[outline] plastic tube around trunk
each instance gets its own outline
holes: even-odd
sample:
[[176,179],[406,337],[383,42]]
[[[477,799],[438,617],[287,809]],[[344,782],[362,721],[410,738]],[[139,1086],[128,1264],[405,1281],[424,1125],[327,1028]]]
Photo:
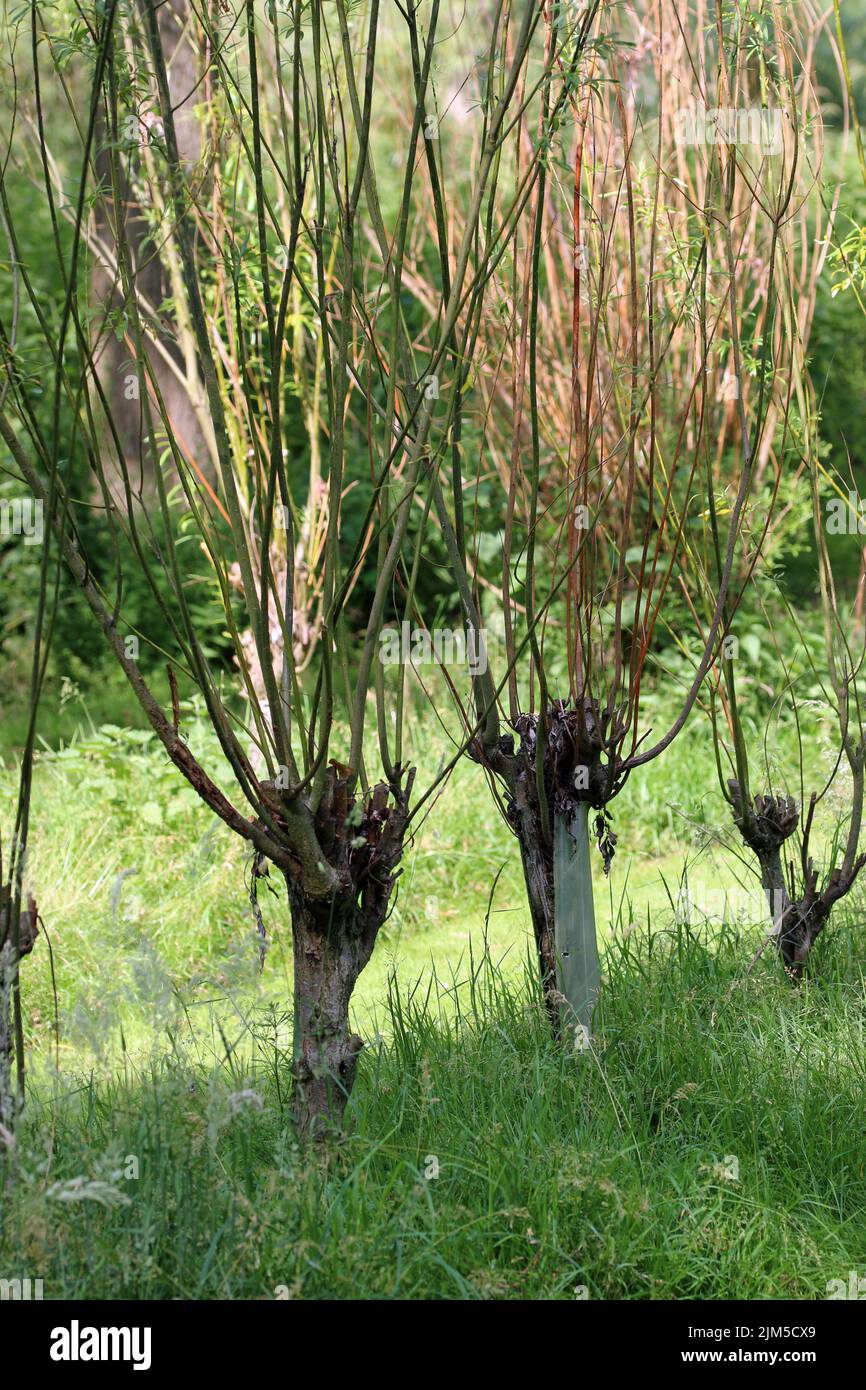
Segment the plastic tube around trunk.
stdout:
[[556,815],[554,822],[554,888],[557,989],[567,1002],[562,1005],[563,1025],[575,1033],[575,1042],[578,1047],[590,1036],[593,1013],[600,986],[600,977],[589,848],[588,823],[589,807],[587,802],[578,802],[572,820]]

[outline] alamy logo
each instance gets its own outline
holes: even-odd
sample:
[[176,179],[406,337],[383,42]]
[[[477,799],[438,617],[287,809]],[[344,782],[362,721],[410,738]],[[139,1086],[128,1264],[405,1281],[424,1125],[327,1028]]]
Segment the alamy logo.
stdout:
[[768,914],[774,923],[778,923],[787,908],[787,898],[783,889],[764,890],[757,887],[754,891],[739,886],[731,887],[712,884],[692,884],[682,883],[679,889],[674,909],[674,920],[677,924],[690,925],[701,919],[749,923],[762,922]]
[[26,1277],[25,1279],[0,1279],[0,1301],[12,1300],[18,1301],[43,1300],[43,1279],[32,1280]]
[[855,491],[849,491],[847,498],[835,497],[828,500],[826,504],[826,531],[832,535],[862,535],[866,534],[866,510],[863,502]]
[[467,664],[472,675],[484,675],[488,667],[486,632],[482,629],[469,628],[467,634],[460,630],[414,628],[405,620],[398,629],[393,627],[383,629],[380,634],[379,658],[383,665],[410,664],[414,666],[436,663],[442,665]]
[[859,1277],[858,1271],[850,1270],[847,1282],[839,1278],[828,1281],[826,1288],[828,1300],[866,1300],[866,1279]]
[[758,146],[766,153],[776,153],[782,149],[781,110],[757,107],[749,108],[707,108],[697,104],[678,109],[675,118],[675,138],[677,144],[692,146],[705,145]]
[[70,1327],[56,1327],[51,1332],[50,1358],[58,1362],[81,1361],[117,1361],[133,1362],[133,1370],[148,1370],[151,1364],[151,1327],[104,1327],[80,1326],[78,1320],[72,1320]]
[[4,498],[0,499],[0,537],[6,539],[13,536],[23,536],[25,545],[41,544],[43,537],[43,504],[41,500],[27,497],[14,499]]

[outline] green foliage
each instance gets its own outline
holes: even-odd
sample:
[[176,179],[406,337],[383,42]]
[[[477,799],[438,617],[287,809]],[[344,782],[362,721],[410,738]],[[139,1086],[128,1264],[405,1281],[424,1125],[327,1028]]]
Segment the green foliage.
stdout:
[[[842,0],[840,11],[855,102],[862,123],[866,110],[866,2],[862,0]],[[825,94],[825,121],[841,126],[844,101],[844,89],[837,61],[832,49],[829,35],[825,32],[820,35],[817,46],[816,63],[818,80]],[[835,37],[835,27],[831,25],[831,31]]]
[[[14,714],[29,676],[32,645],[32,620],[38,591],[41,545],[26,545],[20,536],[0,537],[0,665],[5,673],[0,707],[4,720],[4,743],[19,725]],[[54,621],[50,671],[56,687],[64,675],[80,683],[87,693],[102,691],[113,675],[114,662],[76,584],[63,565],[59,572],[59,600]],[[74,499],[74,523],[97,580],[113,600],[115,580],[114,555],[92,484],[92,476],[77,435],[68,401],[62,396],[58,454],[60,472]],[[229,663],[224,616],[209,562],[188,530],[178,487],[171,495],[171,522],[181,540],[182,571],[197,629],[206,654]],[[180,654],[167,631],[158,600],[139,566],[125,566],[120,625],[123,632],[141,635],[141,667],[144,673],[165,665],[165,649],[175,662]],[[21,288],[16,314],[15,357],[44,440],[52,438],[52,362],[48,357],[32,308]],[[30,202],[27,215],[27,268],[36,294],[49,320],[58,314],[63,295],[55,256],[51,254],[52,229],[45,201]],[[0,442],[0,500],[22,498],[22,486],[13,476],[5,446]],[[152,507],[142,540],[155,551],[165,550],[166,525],[157,509]],[[13,319],[13,286],[11,277],[0,276],[0,317],[7,326]],[[13,197],[28,197],[23,183],[13,184]],[[158,567],[154,567],[165,598],[168,586]],[[118,542],[124,551],[128,544],[121,535]],[[61,223],[61,236],[68,236],[67,226]]]

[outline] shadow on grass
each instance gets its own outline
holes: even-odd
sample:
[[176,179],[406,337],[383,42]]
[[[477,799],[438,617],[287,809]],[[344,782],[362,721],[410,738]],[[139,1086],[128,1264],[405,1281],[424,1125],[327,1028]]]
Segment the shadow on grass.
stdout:
[[400,990],[393,979],[377,1036],[365,1051],[343,1141],[328,1153],[304,1154],[295,1143],[289,1099],[290,1021],[273,1008],[247,1018],[244,1050],[222,1035],[220,1049],[170,1035],[163,1054],[143,1067],[128,1060],[110,1079],[60,1077],[36,1086],[5,1164],[0,1277],[42,1279],[46,1298],[824,1298],[828,1283],[862,1264],[866,1232],[863,948],[850,924],[839,922],[821,950],[821,978],[794,991],[772,958],[745,973],[755,945],[728,928],[707,937],[683,928],[616,939],[608,950],[596,1039],[587,1054],[554,1045],[548,1036],[529,963],[523,981],[485,956],[463,961],[450,978]]

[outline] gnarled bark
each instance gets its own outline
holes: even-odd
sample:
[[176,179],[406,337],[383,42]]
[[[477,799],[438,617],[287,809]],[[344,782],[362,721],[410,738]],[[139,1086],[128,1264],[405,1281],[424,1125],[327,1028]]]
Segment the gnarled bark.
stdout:
[[554,890],[552,853],[543,835],[536,800],[529,793],[529,768],[525,768],[514,778],[514,791],[508,809],[509,818],[518,840],[539,965],[539,970],[545,1008],[555,1034],[559,1032],[559,1020],[554,929]]
[[294,1034],[293,1063],[295,1120],[303,1137],[319,1139],[339,1130],[355,1080],[363,1040],[350,1030],[349,1011],[353,988],[371,956],[379,931],[389,914],[408,818],[408,805],[414,773],[410,772],[404,788],[379,783],[364,802],[349,791],[349,770],[333,764],[313,823],[323,859],[334,869],[334,885],[328,893],[312,890],[302,873],[286,873],[292,924],[294,968]]
[[802,880],[800,893],[793,897],[786,881],[781,847],[794,833],[800,822],[799,809],[792,798],[781,796],[743,797],[738,782],[731,779],[729,787],[734,819],[744,841],[753,851],[759,863],[762,886],[766,894],[777,948],[792,981],[797,982],[803,977],[814,944],[827,922],[835,902],[849,892],[866,861],[864,854],[834,870],[819,889],[817,871],[808,849],[816,800],[813,796],[804,824],[801,860]]
[[381,922],[361,923],[350,891],[340,902],[316,902],[293,890],[290,884],[294,966],[294,1037],[293,1062],[295,1115],[300,1131],[312,1137],[323,1137],[328,1131],[339,1128],[354,1083],[363,1040],[350,1031],[349,1006],[356,981],[369,959]]

